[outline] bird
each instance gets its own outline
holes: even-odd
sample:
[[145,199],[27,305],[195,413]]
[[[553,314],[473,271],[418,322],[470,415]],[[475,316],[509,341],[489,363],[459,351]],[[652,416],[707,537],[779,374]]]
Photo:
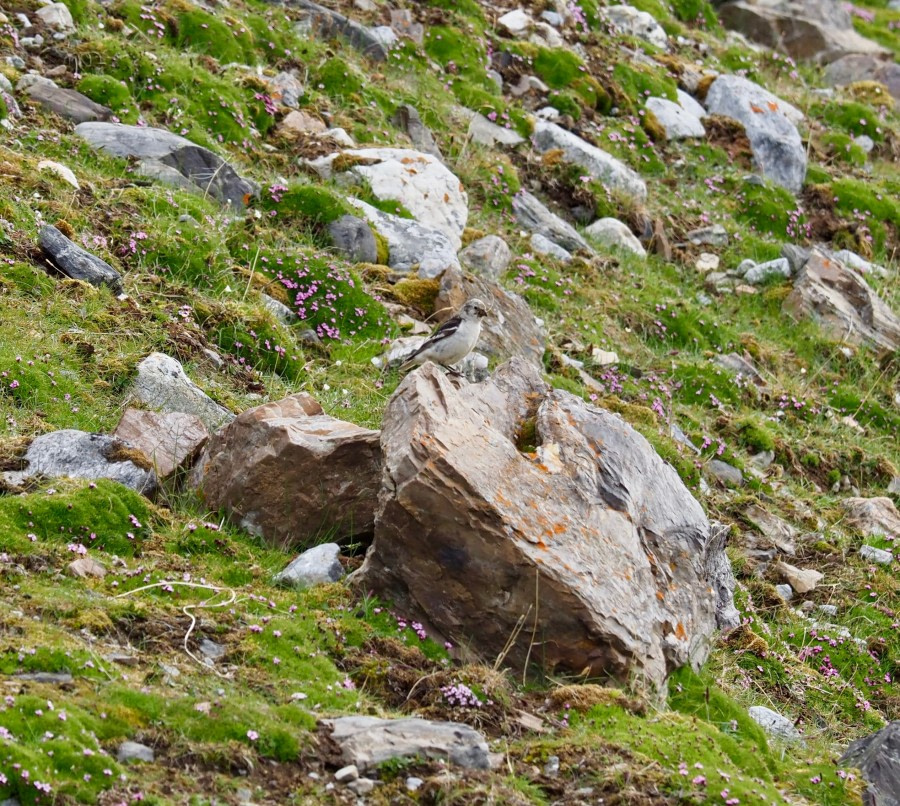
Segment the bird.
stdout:
[[481,332],[481,320],[489,313],[486,306],[480,299],[472,298],[465,303],[457,314],[445,322],[421,345],[405,360],[400,369],[404,371],[430,360],[455,374],[450,365],[457,363],[470,353],[477,343]]

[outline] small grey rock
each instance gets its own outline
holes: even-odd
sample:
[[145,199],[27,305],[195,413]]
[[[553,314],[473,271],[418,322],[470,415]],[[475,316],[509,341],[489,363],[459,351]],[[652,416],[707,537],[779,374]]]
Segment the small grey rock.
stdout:
[[546,255],[566,263],[572,260],[572,254],[543,235],[539,233],[535,233],[530,238],[531,247],[537,254]]
[[336,771],[334,775],[335,780],[339,783],[346,784],[352,781],[359,779],[360,775],[358,768],[355,764],[350,764]]
[[357,796],[362,797],[369,794],[374,790],[378,783],[376,780],[365,778],[359,778],[348,783],[348,788],[354,792]]
[[264,307],[275,316],[277,320],[286,325],[291,325],[298,321],[298,315],[286,305],[270,296],[263,293],[260,296]]
[[337,219],[329,225],[329,233],[334,247],[348,259],[355,262],[377,263],[378,258],[377,243],[374,235],[368,223],[362,219],[348,214]]
[[893,562],[893,556],[892,552],[868,545],[861,545],[859,552],[861,558],[878,564],[889,565]]
[[744,276],[745,282],[755,285],[763,283],[774,277],[789,278],[791,275],[791,269],[789,261],[785,257],[781,257],[774,260],[759,264],[748,270]]
[[771,736],[790,742],[802,742],[802,737],[795,727],[792,721],[764,706],[753,706],[748,709],[749,716],[755,721]]
[[70,673],[56,672],[45,672],[42,671],[38,672],[15,674],[15,679],[53,685],[65,685],[73,682],[73,677]]
[[600,218],[585,229],[585,235],[592,243],[633,253],[641,257],[646,257],[646,251],[637,238],[626,224],[614,218]]
[[118,271],[101,259],[89,253],[74,243],[52,225],[45,225],[39,232],[39,244],[55,267],[68,277],[86,282],[95,286],[106,285],[116,294],[122,293],[122,278]]
[[302,553],[274,578],[275,583],[297,588],[305,588],[322,583],[335,582],[341,579],[344,573],[339,561],[340,547],[337,543],[326,543],[312,548]]
[[117,758],[120,763],[125,763],[134,761],[138,761],[152,763],[155,759],[155,754],[153,749],[143,744],[131,741],[125,741],[119,747],[117,751]]
[[727,246],[729,239],[728,233],[720,223],[713,225],[689,231],[685,236],[690,243],[697,245]]
[[727,486],[739,486],[743,484],[743,474],[739,469],[727,463],[720,460],[713,460],[708,463],[707,467],[709,471],[718,481]]
[[825,614],[825,615],[833,617],[837,615],[838,609],[835,605],[825,604],[818,605],[818,610]]
[[226,652],[225,647],[207,638],[203,638],[199,645],[199,650],[202,655],[210,660],[215,661],[219,660],[225,656]]
[[735,273],[741,276],[743,276],[757,265],[756,262],[749,258],[741,261],[735,269]]
[[793,590],[789,584],[779,584],[774,586],[775,592],[783,601],[788,602],[793,598]]
[[784,244],[781,249],[781,256],[787,260],[790,265],[792,274],[799,272],[809,259],[811,251],[795,244]]
[[412,792],[416,791],[424,785],[424,780],[417,777],[411,776],[406,779],[405,784],[406,789]]

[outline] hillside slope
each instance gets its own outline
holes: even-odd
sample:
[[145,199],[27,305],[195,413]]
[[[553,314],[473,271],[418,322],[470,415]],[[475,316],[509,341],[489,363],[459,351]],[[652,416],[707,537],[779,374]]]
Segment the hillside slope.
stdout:
[[[334,16],[311,3],[66,0],[71,20],[56,6],[0,0],[0,545],[0,803],[308,803],[357,801],[355,789],[333,781],[343,763],[319,719],[350,714],[417,715],[466,723],[484,732],[500,764],[472,772],[420,759],[386,761],[369,772],[372,803],[858,803],[860,774],[837,763],[847,745],[897,719],[900,586],[894,552],[900,483],[900,282],[900,131],[887,67],[900,51],[900,12],[877,0],[849,10],[853,26],[884,50],[876,68],[833,87],[836,69],[757,46],[723,27],[705,0],[642,0],[634,5],[657,21],[610,16],[595,3],[514,5],[436,0],[396,7],[371,0],[328,3]],[[176,359],[226,415],[306,391],[333,417],[375,430],[402,374],[373,363],[393,340],[446,317],[463,289],[506,289],[491,298],[507,318],[482,346],[493,368],[511,355],[538,356],[548,382],[624,417],[672,465],[711,518],[727,525],[741,626],[719,639],[702,671],[675,671],[664,702],[626,681],[590,680],[535,667],[526,676],[432,639],[404,613],[338,582],[297,592],[272,583],[299,548],[343,536],[327,526],[286,548],[274,547],[205,506],[179,475],[150,499],[113,481],[19,477],[32,439],[67,428],[109,435],[129,405],[140,362],[156,351]],[[376,174],[353,146],[425,150],[449,171],[417,195]],[[94,284],[65,276],[39,241],[47,224],[108,265],[122,278]],[[768,706],[792,722],[803,741],[782,745],[747,715],[751,706]],[[773,95],[751,95],[738,123],[718,76],[745,78]],[[667,139],[669,105],[703,104],[682,139]],[[477,282],[444,270],[475,242],[488,254],[461,258],[462,268],[494,274]],[[561,218],[537,227],[521,210],[533,195]],[[344,568],[357,568],[371,537],[342,540]],[[153,749],[154,761],[128,763],[118,753],[126,739]],[[823,575],[803,594],[779,560]],[[839,305],[821,289],[844,263],[859,270],[834,283]],[[880,521],[858,517],[859,498],[879,498]],[[88,557],[106,573],[79,577],[69,563]],[[827,279],[803,296],[814,266]],[[597,168],[591,146],[616,159]]]

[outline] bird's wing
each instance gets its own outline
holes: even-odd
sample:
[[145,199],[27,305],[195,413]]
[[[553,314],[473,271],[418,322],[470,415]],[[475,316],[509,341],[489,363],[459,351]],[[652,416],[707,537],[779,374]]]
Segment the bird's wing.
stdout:
[[407,361],[415,357],[421,353],[455,334],[459,328],[463,319],[459,316],[454,316],[445,322],[415,351],[406,359]]

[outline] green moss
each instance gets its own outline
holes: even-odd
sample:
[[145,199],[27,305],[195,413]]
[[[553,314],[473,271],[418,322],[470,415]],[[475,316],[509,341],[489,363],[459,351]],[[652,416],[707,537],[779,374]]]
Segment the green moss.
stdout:
[[148,535],[150,514],[145,499],[135,492],[116,483],[102,479],[92,483],[85,482],[51,495],[43,492],[9,498],[0,496],[0,550],[17,553],[40,551],[42,547],[82,544],[92,552],[130,556],[140,552],[143,539]]
[[586,70],[581,59],[572,51],[556,49],[539,48],[533,62],[534,73],[553,89],[563,89],[586,75]]
[[231,25],[227,24],[222,18],[198,8],[193,8],[180,12],[176,18],[174,43],[181,48],[187,48],[213,57],[222,63],[235,62],[246,62],[253,52],[253,35],[243,24],[236,20],[230,20]]
[[736,202],[735,217],[748,224],[756,233],[769,233],[784,238],[788,233],[788,228],[791,223],[791,212],[796,209],[797,204],[793,196],[785,189],[770,183],[759,185],[752,183],[743,183],[735,195]]
[[319,90],[333,97],[347,97],[361,91],[364,84],[362,76],[343,59],[337,56],[333,56],[320,65],[312,74],[312,84]]
[[672,0],[671,5],[675,16],[683,22],[695,24],[710,29],[718,29],[718,19],[712,5],[706,0]]
[[856,101],[831,101],[819,109],[815,110],[820,118],[832,127],[840,129],[852,135],[866,135],[870,137],[876,142],[884,141],[884,125],[877,111],[870,106]]
[[[853,138],[846,134],[839,132],[828,132],[822,136],[821,142],[829,151],[830,156],[837,161],[860,167],[866,163],[867,155],[864,149],[855,142]],[[806,181],[811,181],[808,175]]]
[[124,82],[106,75],[89,74],[83,76],[77,84],[77,89],[93,101],[104,105],[116,111],[132,103],[131,93]]
[[738,438],[741,444],[749,450],[754,452],[773,451],[775,446],[774,436],[768,427],[763,424],[759,419],[751,417],[745,417],[737,423]]
[[260,208],[274,215],[285,225],[293,224],[311,227],[316,233],[321,235],[329,224],[344,215],[352,213],[352,209],[338,194],[327,188],[319,185],[306,184],[287,187],[274,185],[269,188],[268,192],[263,192],[259,201]]
[[891,225],[895,232],[900,228],[900,204],[894,194],[869,181],[844,178],[833,182],[831,186],[835,209],[845,217],[858,224],[864,238],[868,232],[875,250],[883,254],[888,244],[888,237],[890,230],[884,225]]
[[582,102],[579,96],[573,92],[569,91],[552,91],[548,97],[548,103],[562,114],[569,115],[576,121],[580,119],[582,114]]
[[615,66],[612,73],[613,78],[632,105],[632,111],[642,108],[647,97],[662,97],[673,101],[677,100],[677,86],[674,80],[664,75],[660,71],[651,69],[642,65],[630,65],[620,61]]

